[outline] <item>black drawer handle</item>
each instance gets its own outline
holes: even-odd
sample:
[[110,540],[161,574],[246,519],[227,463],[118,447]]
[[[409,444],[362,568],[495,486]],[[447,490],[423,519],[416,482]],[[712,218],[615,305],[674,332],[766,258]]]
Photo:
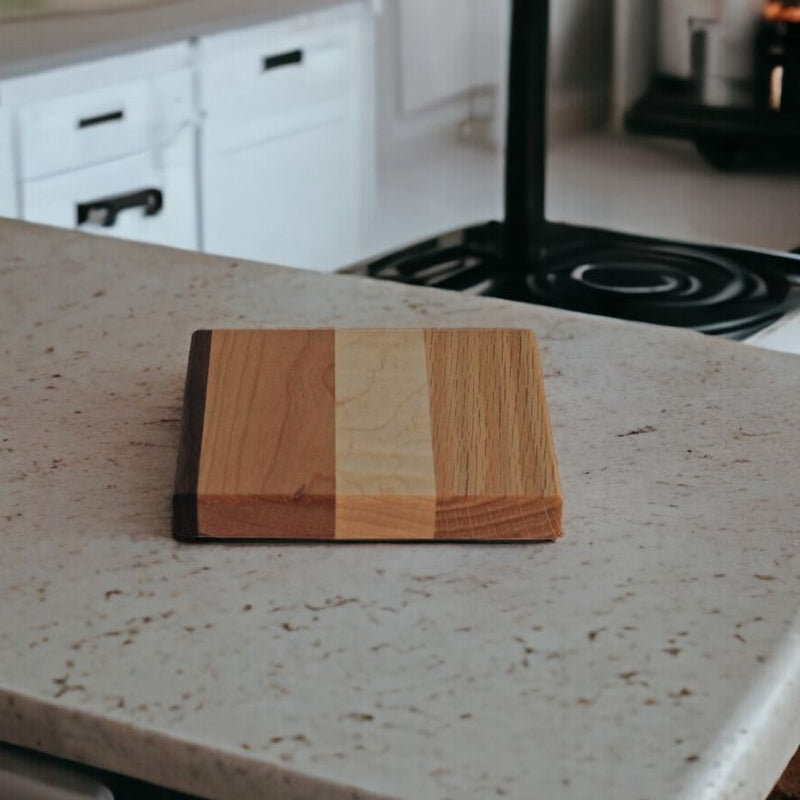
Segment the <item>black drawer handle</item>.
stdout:
[[122,120],[124,116],[124,112],[121,110],[116,111],[92,117],[83,118],[78,121],[78,128],[84,128],[91,127],[109,122]]
[[264,71],[284,66],[301,63],[303,59],[303,51],[299,49],[290,51],[270,56],[266,56],[263,60],[263,67]]
[[163,192],[153,187],[128,194],[120,195],[98,199],[77,205],[77,225],[79,226],[87,222],[92,222],[103,227],[111,227],[115,224],[118,214],[124,210],[139,207],[143,207],[145,216],[153,216],[159,213],[163,206]]

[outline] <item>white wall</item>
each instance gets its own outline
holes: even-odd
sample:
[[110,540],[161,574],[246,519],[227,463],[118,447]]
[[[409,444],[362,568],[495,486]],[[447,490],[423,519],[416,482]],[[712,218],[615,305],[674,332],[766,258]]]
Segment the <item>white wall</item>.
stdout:
[[[469,114],[467,86],[486,86],[493,82],[499,87],[498,115],[504,116],[510,0],[385,0],[383,14],[377,21],[378,135],[384,148],[426,130],[456,125]],[[557,134],[600,124],[607,117],[610,92],[612,36],[612,0],[551,0],[550,47],[550,132]],[[467,23],[467,15],[472,15],[472,24]]]
[[[462,96],[452,96],[436,102],[433,97],[425,98],[426,89],[424,85],[416,87],[403,87],[403,78],[401,38],[404,29],[399,5],[406,0],[384,0],[382,13],[376,18],[375,38],[376,58],[376,91],[377,138],[379,150],[387,150],[419,134],[456,125],[465,117],[468,111],[467,99]],[[452,45],[458,38],[447,30],[440,33]],[[444,8],[452,0],[427,0]],[[436,59],[436,53],[427,53],[423,59],[426,64]],[[436,93],[441,97],[442,89],[436,87]],[[413,68],[406,64],[406,73]],[[414,109],[414,103],[423,107]]]

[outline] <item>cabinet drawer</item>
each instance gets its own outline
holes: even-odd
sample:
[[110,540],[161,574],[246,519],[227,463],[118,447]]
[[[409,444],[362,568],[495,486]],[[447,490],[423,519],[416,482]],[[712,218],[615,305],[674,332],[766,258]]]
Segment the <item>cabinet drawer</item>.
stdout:
[[254,42],[250,30],[242,48],[201,47],[202,58],[201,75],[201,100],[203,109],[210,117],[241,113],[278,115],[299,107],[323,103],[345,95],[352,87],[356,40],[356,22],[342,22],[323,30],[283,30],[280,36],[268,25],[262,39]]
[[23,216],[25,220],[98,234],[192,249],[197,247],[197,225],[193,147],[193,138],[190,131],[184,131],[173,145],[160,154],[141,154],[45,178],[23,182],[21,189]]
[[191,120],[191,75],[187,68],[170,73],[23,105],[17,111],[17,121],[19,133],[21,178],[27,180],[47,176],[164,146]]

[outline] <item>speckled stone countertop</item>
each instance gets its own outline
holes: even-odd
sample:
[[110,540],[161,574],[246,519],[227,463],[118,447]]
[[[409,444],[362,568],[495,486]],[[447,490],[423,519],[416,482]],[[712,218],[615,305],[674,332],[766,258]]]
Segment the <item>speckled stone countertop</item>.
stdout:
[[341,0],[164,0],[159,3],[153,0],[145,6],[81,13],[45,15],[16,20],[0,21],[0,79],[167,43],[231,28],[255,24],[337,5]]
[[[800,359],[682,332],[467,296],[239,262],[0,221],[0,520],[0,738],[212,798],[468,800],[482,798],[760,800],[800,742]],[[181,545],[170,539],[170,499],[189,337],[196,327],[297,326],[524,326],[538,335],[565,495],[565,537],[553,545]]]

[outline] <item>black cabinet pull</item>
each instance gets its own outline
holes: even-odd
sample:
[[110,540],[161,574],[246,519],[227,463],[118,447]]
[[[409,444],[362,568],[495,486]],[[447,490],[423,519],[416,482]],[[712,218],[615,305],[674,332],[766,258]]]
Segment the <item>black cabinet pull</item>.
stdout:
[[124,114],[122,110],[115,111],[92,117],[83,118],[78,121],[78,128],[86,128],[109,122],[123,120]]
[[288,65],[301,63],[303,59],[303,51],[299,49],[290,51],[274,55],[266,56],[263,60],[263,67],[264,71]]
[[115,224],[118,214],[124,210],[139,207],[143,207],[145,216],[153,216],[159,213],[163,206],[163,194],[161,190],[154,188],[149,188],[131,193],[98,199],[77,205],[77,225],[79,226],[91,220],[105,227],[111,227]]

